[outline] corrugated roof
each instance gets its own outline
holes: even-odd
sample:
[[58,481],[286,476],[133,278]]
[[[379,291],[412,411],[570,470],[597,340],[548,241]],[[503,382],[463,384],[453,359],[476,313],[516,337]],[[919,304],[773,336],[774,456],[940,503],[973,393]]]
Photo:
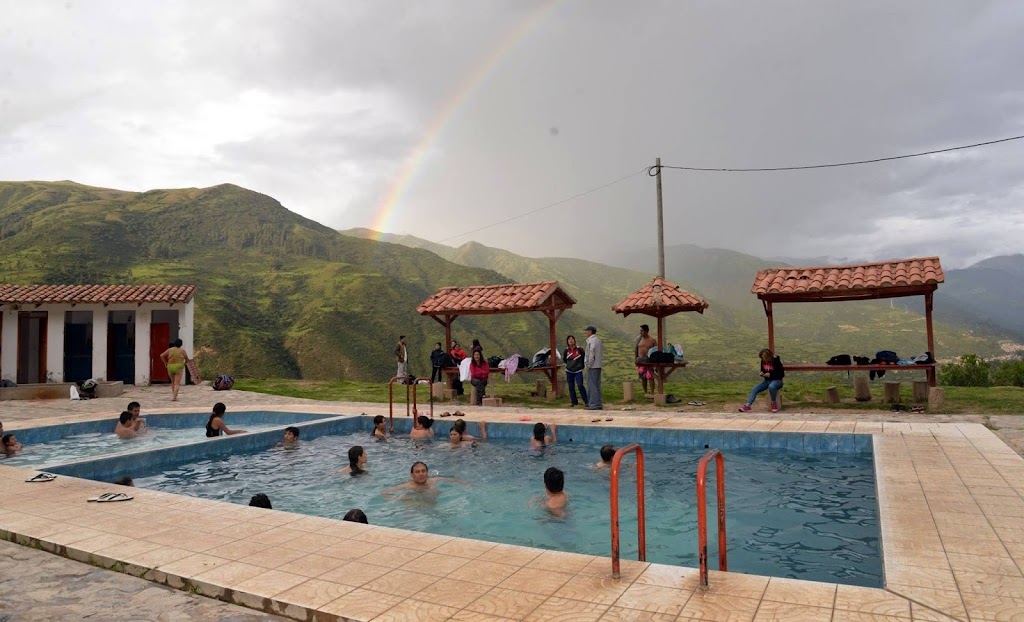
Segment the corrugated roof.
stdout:
[[833,293],[840,297],[844,291],[853,294],[866,290],[883,290],[895,288],[914,288],[944,282],[944,274],[938,257],[924,257],[852,265],[765,269],[758,272],[752,285],[751,292],[760,296],[764,296]]
[[678,285],[656,276],[653,280],[628,296],[614,307],[612,311],[626,315],[633,313],[641,313],[651,315],[664,315],[676,312],[695,311],[702,313],[709,305],[703,298],[681,289]]
[[576,302],[574,298],[564,291],[556,280],[531,283],[442,288],[417,307],[417,312],[424,315],[471,313],[506,313],[532,311],[542,307],[554,306],[561,308],[569,308]]
[[183,303],[192,299],[195,292],[195,285],[22,285],[0,284],[0,304],[90,303]]

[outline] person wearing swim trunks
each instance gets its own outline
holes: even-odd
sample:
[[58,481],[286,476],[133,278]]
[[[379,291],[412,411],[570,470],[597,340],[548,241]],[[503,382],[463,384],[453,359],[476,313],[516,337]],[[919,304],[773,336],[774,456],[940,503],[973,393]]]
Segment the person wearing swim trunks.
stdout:
[[188,360],[188,356],[186,352],[182,347],[183,343],[181,339],[177,339],[173,343],[167,350],[160,355],[161,360],[165,363],[168,373],[171,377],[172,387],[172,401],[177,401],[178,394],[184,375],[185,364]]
[[138,433],[134,428],[132,424],[132,414],[128,411],[123,411],[120,416],[118,422],[115,426],[114,432],[118,437],[126,439],[135,437]]

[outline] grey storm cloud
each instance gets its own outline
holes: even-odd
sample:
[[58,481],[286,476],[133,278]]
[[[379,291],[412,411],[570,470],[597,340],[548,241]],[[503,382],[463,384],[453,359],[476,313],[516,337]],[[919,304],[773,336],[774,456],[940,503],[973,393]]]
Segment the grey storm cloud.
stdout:
[[[614,248],[655,247],[654,181],[640,170],[660,156],[666,165],[749,167],[798,165],[896,155],[1024,133],[1023,8],[1013,1],[904,2],[816,0],[716,3],[584,1],[258,1],[0,2],[0,169],[5,179],[63,179],[135,190],[235,183],[272,195],[292,210],[336,228],[376,225],[456,245],[471,239],[530,255],[566,255],[601,260]],[[994,254],[1021,252],[1024,141],[917,159],[821,171],[729,174],[666,171],[664,177],[667,242],[730,248],[763,256],[888,258],[901,255],[939,254],[951,268]],[[503,221],[632,174],[622,183],[519,219]]]

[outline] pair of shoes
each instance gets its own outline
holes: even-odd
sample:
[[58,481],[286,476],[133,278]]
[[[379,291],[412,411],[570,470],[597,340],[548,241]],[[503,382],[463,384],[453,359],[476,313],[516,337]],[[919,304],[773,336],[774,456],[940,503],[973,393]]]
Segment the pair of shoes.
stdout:
[[739,411],[742,412],[751,412],[751,410],[752,410],[750,405],[744,405],[740,407],[739,406]]
[[578,403],[571,403],[570,406],[570,408],[578,406]]
[[446,417],[450,417],[453,415],[447,411],[445,411],[438,416],[442,418]]
[[706,405],[706,403],[702,401],[692,401],[688,402],[689,407],[690,406],[702,406]]
[[771,406],[771,411],[772,413],[776,413],[780,410],[779,409],[776,403],[772,401]]
[[104,493],[98,496],[86,500],[90,502],[112,502],[127,501],[133,499],[134,496],[123,493]]

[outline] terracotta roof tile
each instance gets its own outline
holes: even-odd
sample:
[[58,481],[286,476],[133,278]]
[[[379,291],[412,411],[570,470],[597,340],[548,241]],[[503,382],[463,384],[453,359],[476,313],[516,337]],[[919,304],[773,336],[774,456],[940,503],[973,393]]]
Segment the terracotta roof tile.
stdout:
[[196,289],[194,285],[22,285],[0,284],[0,304],[91,303],[173,303],[186,302],[192,299]]
[[709,305],[703,298],[685,291],[677,285],[659,277],[655,277],[652,281],[631,294],[622,301],[612,308],[614,312],[626,315],[633,313],[642,313],[650,315],[666,315],[677,312],[690,311],[696,311],[702,313]]
[[765,269],[758,272],[750,291],[759,296],[777,296],[824,293],[833,293],[841,297],[844,291],[852,294],[868,289],[891,290],[901,288],[911,288],[944,282],[944,274],[938,257],[924,257],[854,265]]
[[423,315],[454,313],[504,313],[530,311],[552,304],[558,307],[570,307],[576,302],[574,298],[563,290],[556,280],[531,283],[442,288],[421,303],[417,308],[417,312]]

